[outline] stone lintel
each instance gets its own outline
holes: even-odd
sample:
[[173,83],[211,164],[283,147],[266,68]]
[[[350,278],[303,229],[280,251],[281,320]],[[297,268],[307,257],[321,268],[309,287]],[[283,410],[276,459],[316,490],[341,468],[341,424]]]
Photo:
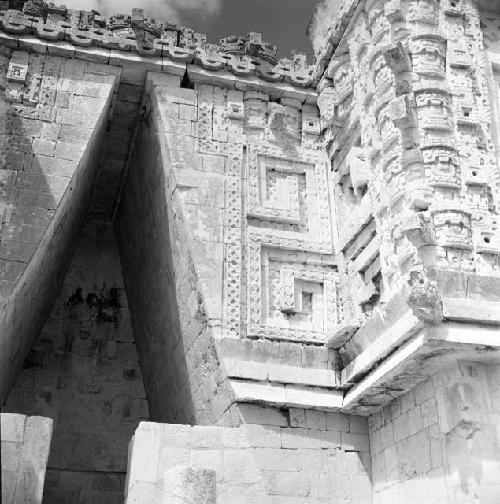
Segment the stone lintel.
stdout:
[[236,359],[222,359],[229,378],[265,381],[269,381],[275,383],[292,384],[315,387],[340,388],[339,374],[336,370],[328,369],[308,368],[300,366],[272,364],[265,362],[247,361]]
[[311,387],[287,384],[245,380],[240,380],[230,379],[229,382],[231,386],[237,402],[264,404],[269,406],[282,407],[289,407],[309,409],[316,409],[326,411],[337,411],[341,409],[343,400],[344,392],[341,390],[316,387]]
[[[413,335],[424,327],[424,323],[409,310],[389,327],[370,345],[342,370],[341,377],[341,383],[343,387],[351,386],[357,383],[361,377],[365,375],[396,348]],[[465,322],[473,322],[479,324],[500,324],[500,303],[484,300],[460,298],[452,298],[444,297],[442,301],[444,319]]]
[[492,301],[458,298],[442,298],[443,310],[443,315],[445,319],[466,322],[475,322],[487,324],[500,325],[500,303]]
[[399,346],[413,334],[421,329],[424,324],[413,314],[410,309],[388,328],[370,345],[348,365],[342,370],[341,377],[341,383],[351,387],[358,381],[361,376],[366,375],[372,368],[395,348]]
[[[325,347],[317,346],[299,346],[294,343],[252,340],[248,339],[223,338],[218,340],[218,354],[227,376],[235,383],[236,401],[246,401],[245,397],[249,394],[248,400],[252,402],[280,404],[284,405],[290,403],[290,397],[286,397],[285,390],[296,390],[289,387],[295,387],[299,390],[309,390],[299,402],[303,407],[312,407],[317,402],[311,394],[314,390],[322,392],[331,391],[335,396],[338,391],[342,397],[340,378],[340,371],[329,359],[330,352]],[[328,400],[324,406],[332,407]]]

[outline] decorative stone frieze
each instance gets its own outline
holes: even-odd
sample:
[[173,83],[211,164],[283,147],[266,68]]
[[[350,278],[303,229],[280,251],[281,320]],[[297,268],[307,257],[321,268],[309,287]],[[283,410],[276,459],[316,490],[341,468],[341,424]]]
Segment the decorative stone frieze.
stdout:
[[207,43],[205,34],[194,33],[192,29],[165,22],[161,22],[145,17],[142,9],[133,9],[132,16],[121,14],[105,18],[95,11],[74,10],[56,6],[52,2],[34,1],[24,3],[21,11],[13,8],[9,9],[9,2],[2,2],[7,4],[7,8],[0,8],[0,29],[7,34],[14,36],[34,35],[42,41],[55,42],[67,42],[80,48],[95,48],[136,53],[145,57],[164,57],[176,62],[185,63],[193,63],[211,71],[225,70],[237,76],[246,76],[255,75],[269,82],[288,82],[295,86],[311,87],[314,80],[314,68],[308,65],[304,54],[298,52],[287,58],[278,59],[276,47],[263,41],[260,33],[251,32],[246,37],[234,36],[221,39],[219,45]]
[[[21,374],[15,377],[48,312],[69,259],[76,233],[95,193],[91,218],[115,223],[133,330],[117,322],[119,302],[73,293],[63,308],[78,317],[47,319],[39,342],[52,365],[62,372],[60,353],[99,355],[84,391],[105,396],[103,414],[122,427],[148,415],[169,425],[141,424],[132,445],[126,502],[156,502],[166,498],[220,502],[370,502],[387,503],[420,503],[419,480],[436,484],[428,502],[498,502],[498,362],[500,354],[500,232],[498,228],[500,137],[500,11],[494,0],[325,0],[319,3],[310,29],[316,60],[312,67],[301,52],[278,60],[277,50],[257,33],[225,37],[215,44],[188,28],[146,18],[141,9],[105,18],[95,11],[72,10],[40,0],[0,0],[0,165],[0,347],[2,395],[16,382],[8,404],[41,409],[64,425],[70,441],[59,437],[49,463],[49,492],[82,491],[79,500],[104,499],[101,487],[111,469],[118,484],[105,500],[121,498],[124,455],[103,456],[109,443],[78,438],[67,406],[62,411],[47,391],[60,386],[50,369],[35,386],[38,347],[34,347]],[[129,365],[103,377],[102,362],[117,354]],[[99,452],[88,465],[72,465],[80,449]],[[109,396],[107,383],[119,378],[127,391],[117,397]],[[105,318],[115,336],[110,340],[100,320],[88,322],[86,310]],[[78,443],[69,466],[58,447]],[[90,428],[101,429],[98,416],[89,406]],[[134,388],[133,377],[145,377]],[[32,389],[43,392],[32,400]]]
[[[344,236],[346,226],[339,226],[345,215],[355,215],[364,204],[363,198],[369,199],[375,224],[374,233],[379,236],[383,228],[392,234],[390,221],[396,222],[402,203],[418,212],[431,212],[438,246],[453,255],[455,249],[471,251],[470,261],[478,263],[474,270],[480,274],[483,266],[479,257],[483,252],[474,245],[472,238],[471,213],[474,207],[489,208],[485,211],[495,215],[497,201],[495,175],[492,163],[491,116],[488,110],[488,93],[484,85],[484,59],[480,56],[481,44],[478,29],[479,13],[471,3],[442,5],[433,0],[416,1],[368,2],[360,13],[351,20],[351,26],[335,51],[320,82],[320,109],[325,119],[325,138],[330,145],[335,184],[340,185],[335,205],[346,210],[338,212],[338,243],[346,259],[347,272],[357,270],[349,266],[350,254],[343,244],[354,243],[363,227],[355,227],[349,236]],[[351,173],[347,179],[340,160],[349,158],[354,148],[358,159],[364,159],[367,166],[364,170],[370,177],[363,177],[364,196],[354,190]],[[369,53],[359,49],[360,32],[366,24],[371,34]],[[352,93],[351,81],[366,78],[371,84],[359,88],[347,107],[345,102]],[[388,257],[381,256],[382,290],[388,286]],[[358,310],[362,312],[366,301],[361,296]],[[348,128],[358,122],[364,127]]]
[[[452,284],[464,275],[468,278],[498,277],[500,238],[497,231],[498,209],[498,118],[498,85],[490,78],[500,70],[495,54],[494,30],[488,20],[497,19],[491,8],[468,1],[407,0],[385,1],[370,0],[365,2],[345,2],[333,15],[319,7],[314,26],[324,31],[319,13],[327,15],[335,34],[321,45],[314,40],[317,59],[318,87],[323,139],[331,162],[332,178],[334,244],[343,306],[340,322],[329,341],[339,352],[345,365],[361,362],[377,349],[379,359],[395,349],[382,343],[391,331],[399,332],[399,344],[427,324],[437,324],[451,316],[445,296],[468,299],[468,292],[453,292]],[[371,373],[377,373],[378,366],[373,359]],[[488,28],[483,35],[480,23],[482,19]],[[484,44],[494,49],[485,54]],[[383,403],[384,392],[380,390],[379,402]]]
[[[500,69],[492,8],[483,16],[473,0],[350,0],[324,10],[314,68],[300,52],[282,60],[259,33],[222,38],[217,45],[189,29],[145,18],[141,10],[105,18],[94,12],[70,10],[41,1],[15,2],[0,2],[1,90],[9,114],[37,122],[48,139],[30,138],[30,149],[48,150],[37,154],[51,158],[61,139],[50,127],[75,123],[69,111],[82,109],[106,89],[106,100],[99,101],[99,131],[107,128],[104,113],[109,114],[112,134],[124,137],[118,155],[109,141],[111,154],[100,163],[116,173],[114,180],[118,201],[128,197],[139,203],[154,189],[156,202],[167,201],[162,218],[149,208],[140,217],[169,221],[167,243],[176,250],[171,296],[177,303],[188,370],[182,383],[202,404],[194,405],[188,419],[206,422],[226,421],[234,402],[258,402],[285,408],[348,410],[366,415],[407,391],[438,368],[440,353],[480,359],[487,345],[495,355],[498,345],[491,334],[499,324],[498,297],[489,286],[500,282],[500,237],[498,227],[500,131],[498,126]],[[4,150],[24,154],[28,148],[8,133]],[[490,328],[466,339],[452,324]],[[134,193],[144,173],[137,170],[143,161],[154,183]],[[130,257],[147,255],[141,244],[142,229],[137,229]],[[80,72],[77,91],[72,90],[72,74]],[[9,180],[21,180],[23,174],[8,174]],[[122,179],[131,183],[122,196]],[[107,86],[89,86],[107,79]]]

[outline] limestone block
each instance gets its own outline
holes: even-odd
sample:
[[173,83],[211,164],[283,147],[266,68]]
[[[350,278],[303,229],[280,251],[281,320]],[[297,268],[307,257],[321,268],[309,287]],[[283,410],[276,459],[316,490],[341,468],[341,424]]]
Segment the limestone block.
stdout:
[[244,425],[239,427],[244,431],[251,446],[260,447],[277,448],[281,448],[280,428],[276,426],[262,425]]
[[239,404],[239,411],[243,422],[250,424],[272,425],[279,426],[287,426],[287,419],[284,413],[279,410],[273,408],[258,406],[260,405],[243,404]]
[[329,412],[326,414],[327,430],[343,432],[349,432],[349,416],[345,414],[332,412]]
[[260,475],[255,463],[252,459],[250,450],[234,449],[226,449],[224,452],[224,480],[234,485],[248,485],[259,482]]
[[319,431],[320,445],[321,449],[340,449],[342,446],[341,437],[341,433],[336,431]]
[[305,427],[317,430],[321,430],[323,431],[327,429],[327,424],[326,413],[322,411],[309,410],[305,410]]
[[[270,495],[278,495],[284,497],[301,497],[303,498],[311,494],[312,482],[312,475],[303,472],[301,478],[296,478],[295,474],[289,472],[275,471],[266,471],[264,474],[264,482],[266,491]],[[322,483],[316,479],[315,486],[317,488]]]
[[[13,139],[19,138],[23,141],[10,141],[15,151],[25,153],[17,168],[21,171],[16,180],[17,196],[0,237],[1,254],[23,264],[25,269],[8,291],[2,290],[2,298],[9,300],[0,318],[0,333],[10,342],[7,350],[0,352],[2,397],[6,397],[9,388],[51,307],[63,278],[80,224],[89,201],[99,153],[99,142],[113,96],[112,90],[117,77],[117,70],[105,65],[95,74],[99,89],[98,98],[76,94],[79,82],[83,81],[86,62],[79,60],[67,60],[49,55],[27,54],[28,67],[22,105],[8,105],[8,120],[5,125]],[[60,138],[62,124],[57,117],[69,126],[78,141],[68,143]],[[30,305],[30,316],[20,318],[18,314]],[[84,85],[78,92],[86,90]],[[16,159],[11,154],[7,158]]]
[[5,413],[0,415],[0,426],[1,438],[2,442],[22,443],[24,438],[24,429],[26,417],[22,415],[16,414],[9,414]]
[[201,469],[194,466],[181,466],[166,471],[163,476],[157,483],[157,495],[154,501],[155,503],[188,504],[216,504],[216,475],[215,471],[206,469]]
[[369,451],[369,439],[367,434],[359,434],[341,433],[342,448],[348,451]]
[[1,439],[2,501],[11,504],[24,504],[28,502],[35,504],[41,504],[47,463],[49,454],[53,425],[52,419],[40,417],[27,417],[22,415],[3,413],[0,415],[1,429]]
[[305,427],[305,421],[306,419],[305,414],[305,410],[303,409],[293,408],[289,408],[290,426],[293,427]]
[[355,415],[350,415],[349,418],[350,429],[349,429],[351,433],[356,434],[356,433],[361,434],[368,434],[368,421],[366,417],[357,416]]
[[264,402],[278,405],[287,403],[284,384],[270,384],[238,380],[231,380],[231,386],[237,399],[242,402]]

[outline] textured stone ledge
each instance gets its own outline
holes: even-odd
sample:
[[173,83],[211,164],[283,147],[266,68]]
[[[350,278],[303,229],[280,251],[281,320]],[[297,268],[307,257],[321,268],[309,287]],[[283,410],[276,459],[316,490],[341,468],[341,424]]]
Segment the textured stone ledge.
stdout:
[[343,391],[334,389],[286,384],[256,381],[231,379],[229,382],[234,393],[237,402],[246,402],[270,405],[280,407],[285,407],[308,408],[329,411],[336,411],[342,409]]
[[94,50],[97,57],[105,57],[106,52],[113,50],[140,55],[146,58],[166,58],[174,62],[189,64],[193,63],[213,72],[224,70],[238,77],[256,76],[266,81],[274,83],[286,82],[297,87],[311,87],[314,82],[314,67],[307,64],[305,54],[296,53],[290,58],[277,59],[275,47],[263,41],[260,33],[250,33],[247,37],[235,36],[222,39],[219,45],[207,43],[205,35],[193,33],[190,29],[145,18],[141,9],[134,9],[131,16],[117,15],[106,19],[93,12],[68,10],[64,7],[59,8],[43,3],[37,6],[35,11],[23,12],[12,9],[5,9],[5,3],[0,4],[0,30],[4,33],[0,40],[4,42],[14,39],[18,36],[32,36],[42,46],[45,41],[50,42],[66,41],[66,50],[70,52],[72,46],[76,54],[82,48],[89,48]]
[[257,75],[236,75],[225,69],[216,71],[212,69],[208,70],[197,65],[172,60],[163,56],[148,57],[135,53],[109,49],[75,46],[68,42],[62,41],[47,41],[28,35],[11,35],[0,31],[0,45],[4,45],[13,49],[68,58],[74,58],[102,64],[118,66],[122,68],[121,83],[143,86],[148,72],[156,72],[182,76],[187,72],[191,83],[206,83],[234,88],[240,91],[253,90],[268,93],[275,99],[286,97],[299,100],[303,103],[316,104],[317,94],[313,88],[299,87],[287,82],[269,82]]
[[[451,322],[428,327],[424,329],[395,351],[346,393],[342,406],[343,411],[364,415],[368,415],[406,392],[448,364],[452,363],[459,359],[469,359],[477,361],[485,361],[498,360],[500,356],[500,330],[495,327],[476,324],[463,324]],[[374,363],[377,358],[372,354]]]
[[327,387],[334,388],[340,385],[338,374],[335,370],[307,368],[299,366],[290,366],[256,362],[254,361],[242,361],[235,359],[224,359],[224,363],[229,377],[236,378],[254,380],[261,380],[282,383],[287,383],[320,387]]
[[489,324],[500,325],[500,303],[491,301],[456,298],[445,298],[442,300],[443,306],[443,315],[445,319],[463,322],[474,322],[484,324]]
[[376,363],[380,361],[399,345],[407,339],[413,333],[422,327],[422,323],[415,317],[411,311],[408,311],[396,321],[369,346],[348,365],[341,371],[341,381],[344,386],[353,386],[359,379],[373,368]]

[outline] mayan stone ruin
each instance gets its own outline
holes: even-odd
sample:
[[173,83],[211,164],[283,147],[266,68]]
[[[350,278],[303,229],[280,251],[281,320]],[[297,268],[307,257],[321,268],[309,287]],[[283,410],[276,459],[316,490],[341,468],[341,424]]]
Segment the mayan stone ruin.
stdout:
[[278,60],[277,49],[258,33],[224,38],[216,44],[190,29],[145,17],[142,9],[110,17],[36,0],[0,0],[0,366],[2,503],[19,504],[500,504],[500,0],[320,0],[307,29],[314,53],[314,63],[299,52]]

